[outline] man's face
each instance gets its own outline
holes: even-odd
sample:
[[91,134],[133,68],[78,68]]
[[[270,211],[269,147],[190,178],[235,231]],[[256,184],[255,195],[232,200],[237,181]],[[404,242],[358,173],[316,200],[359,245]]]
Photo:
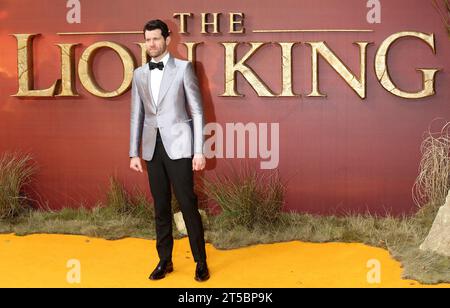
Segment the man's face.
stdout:
[[145,41],[147,52],[148,53],[150,57],[154,58],[159,56],[163,54],[166,50],[170,42],[170,36],[165,39],[163,37],[160,29],[157,29],[149,31],[147,29],[145,32]]

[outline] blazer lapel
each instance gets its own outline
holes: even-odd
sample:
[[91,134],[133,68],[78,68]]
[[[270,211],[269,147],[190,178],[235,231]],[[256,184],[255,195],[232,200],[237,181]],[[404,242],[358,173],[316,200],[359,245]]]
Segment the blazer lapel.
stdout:
[[151,75],[150,70],[147,63],[145,71],[145,76],[144,76],[146,83],[145,91],[146,90],[148,94],[148,98],[149,96],[151,101],[150,104],[153,105],[156,109],[156,105],[152,94],[151,87]]
[[165,67],[160,87],[160,90],[158,96],[158,106],[159,106],[168,90],[174,79],[177,68],[174,62],[174,59],[171,54],[169,54],[169,58]]

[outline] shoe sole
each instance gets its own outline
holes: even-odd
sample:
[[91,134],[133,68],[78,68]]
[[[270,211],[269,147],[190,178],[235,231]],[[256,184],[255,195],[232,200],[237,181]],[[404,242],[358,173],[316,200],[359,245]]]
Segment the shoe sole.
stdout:
[[149,280],[154,280],[152,281],[160,280],[166,277],[166,275],[172,272],[173,272],[173,267],[168,269],[167,269],[164,275],[160,277],[156,278],[149,277]]
[[195,280],[199,282],[204,282],[208,280],[209,280],[210,276],[209,274],[208,276],[202,279],[198,278],[199,277],[194,277]]

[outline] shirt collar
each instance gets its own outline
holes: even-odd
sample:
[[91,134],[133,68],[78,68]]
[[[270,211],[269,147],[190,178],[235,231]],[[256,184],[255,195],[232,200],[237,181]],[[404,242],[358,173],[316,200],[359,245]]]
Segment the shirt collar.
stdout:
[[[167,63],[169,59],[170,54],[168,51],[167,54],[159,61],[162,61],[164,65],[164,67]],[[152,57],[151,62],[155,62],[156,64],[156,62]]]

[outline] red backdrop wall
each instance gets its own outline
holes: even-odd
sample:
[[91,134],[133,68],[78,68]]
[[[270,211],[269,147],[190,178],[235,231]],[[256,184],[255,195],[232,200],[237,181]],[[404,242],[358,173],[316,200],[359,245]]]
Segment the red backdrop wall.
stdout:
[[[186,48],[180,43],[191,41],[204,42],[197,50],[197,70],[201,84],[207,122],[280,123],[280,158],[278,169],[282,179],[288,180],[285,209],[325,214],[369,210],[383,214],[387,210],[395,214],[414,211],[410,190],[418,173],[421,141],[432,120],[439,117],[449,120],[450,78],[447,71],[449,67],[450,40],[443,25],[430,1],[416,0],[382,1],[382,23],[368,25],[366,1],[347,0],[211,1],[187,1],[109,0],[81,1],[81,24],[68,24],[66,20],[66,1],[1,0],[0,6],[0,152],[15,150],[31,153],[39,166],[32,189],[36,199],[56,209],[65,206],[94,205],[97,200],[103,200],[109,176],[115,175],[130,188],[136,185],[149,193],[146,175],[139,175],[129,170],[128,148],[129,140],[129,110],[130,92],[113,99],[98,98],[87,92],[76,77],[76,86],[80,96],[75,98],[22,99],[10,96],[17,92],[17,40],[9,34],[28,33],[42,33],[34,42],[35,88],[45,89],[61,76],[58,43],[80,43],[75,52],[76,62],[87,46],[98,41],[113,41],[129,47],[140,64],[140,50],[134,43],[143,41],[143,36],[136,34],[82,36],[60,36],[58,32],[91,31],[139,31],[149,19],[160,18],[167,22],[175,37],[169,50],[177,57],[186,58]],[[224,91],[224,47],[219,43],[227,41],[251,42],[290,42],[325,41],[353,72],[359,75],[359,50],[351,44],[356,41],[369,41],[367,67],[367,97],[363,102],[324,60],[320,62],[320,88],[328,98],[309,98],[305,95],[311,92],[311,49],[303,43],[293,48],[293,88],[302,98],[260,98],[247,82],[238,74],[238,89],[245,97],[219,97]],[[442,68],[436,78],[436,95],[425,99],[407,100],[388,93],[377,81],[373,66],[375,53],[381,42],[390,35],[402,31],[417,31],[435,34],[436,55],[425,44],[413,39],[400,40],[389,54],[389,70],[400,89],[415,91],[421,88],[421,76],[414,68]],[[281,66],[280,47],[268,45],[262,48],[247,62],[276,94],[281,92]],[[122,81],[122,66],[116,55],[109,51],[102,51],[95,57],[94,70],[98,82],[104,89],[116,89]],[[201,12],[222,12],[221,34],[201,35]],[[367,33],[253,33],[258,29],[374,29]],[[228,34],[227,12],[245,12],[245,35]],[[227,162],[237,164],[239,159],[212,159],[208,163],[204,176],[227,171]],[[178,20],[171,16],[177,12],[191,12],[195,17],[188,22],[190,35],[178,34]],[[249,48],[242,45],[237,56],[242,56]]]

